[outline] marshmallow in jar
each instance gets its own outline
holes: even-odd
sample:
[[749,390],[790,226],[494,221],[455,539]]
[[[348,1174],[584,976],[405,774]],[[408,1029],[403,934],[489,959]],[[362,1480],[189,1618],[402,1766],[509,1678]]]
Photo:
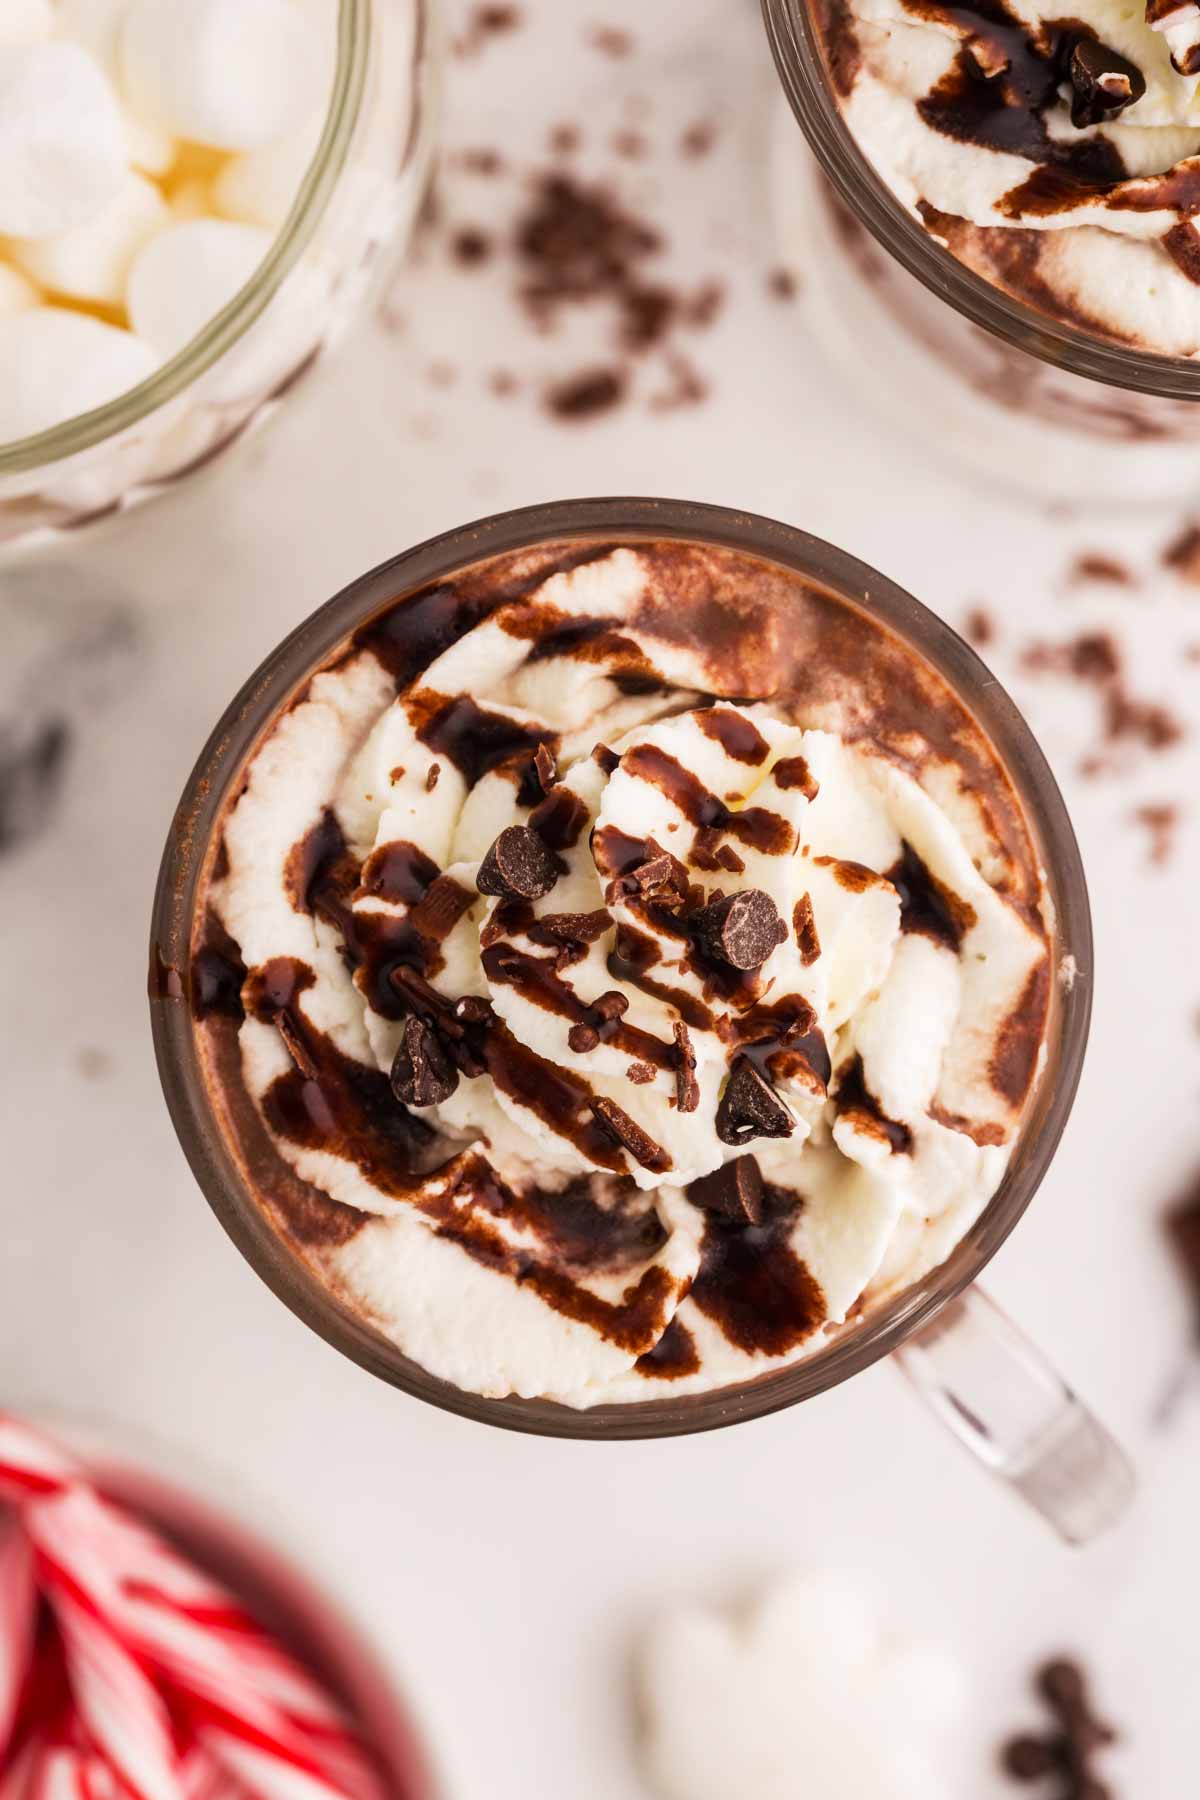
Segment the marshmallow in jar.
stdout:
[[[0,446],[47,429],[115,399],[180,351],[254,277],[292,205],[317,144],[329,98],[335,60],[336,0],[0,0]],[[227,368],[205,398],[224,404],[255,398],[284,377],[311,348],[329,279],[315,262],[302,267],[272,302],[272,330]]]

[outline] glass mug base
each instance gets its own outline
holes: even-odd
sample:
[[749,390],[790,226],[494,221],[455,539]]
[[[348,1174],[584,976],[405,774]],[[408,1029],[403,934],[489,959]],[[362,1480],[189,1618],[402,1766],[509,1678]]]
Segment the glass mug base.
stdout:
[[817,341],[907,449],[915,439],[930,455],[962,472],[964,468],[998,490],[1055,504],[1138,507],[1175,504],[1199,495],[1200,405],[1108,387],[1017,350],[948,307],[881,247],[842,201],[805,142],[788,103],[781,97],[774,109],[771,136],[771,198],[781,259],[798,280],[800,304]]
[[[683,1434],[757,1417],[818,1394],[908,1344],[912,1377],[947,1417],[946,1396],[980,1427],[966,1442],[1070,1539],[1082,1536],[1078,1521],[1114,1517],[1127,1481],[1126,1464],[1098,1426],[1094,1434],[1112,1453],[1087,1463],[1058,1454],[1070,1434],[1060,1428],[1085,1416],[1072,1396],[1016,1332],[973,1333],[971,1367],[962,1369],[949,1354],[979,1310],[953,1306],[1013,1227],[1044,1175],[1072,1105],[1090,1014],[1091,935],[1085,886],[1073,834],[1051,775],[1020,716],[969,648],[943,623],[881,577],[823,542],[781,524],[717,507],[670,501],[617,499],[560,503],[497,516],[431,541],[365,575],[300,627],[236,697],[201,756],[182,798],[165,850],[153,921],[150,1012],[166,1101],[194,1173],[223,1226],[273,1291],[334,1346],[402,1390],[466,1417],[524,1432],[574,1438],[619,1439]],[[311,1181],[263,1137],[263,1109],[244,1088],[237,1005],[219,1017],[192,999],[215,991],[209,878],[228,879],[227,804],[245,792],[250,764],[292,703],[306,704],[317,671],[345,668],[348,644],[387,645],[388,694],[437,692],[429,661],[458,646],[496,563],[508,571],[494,592],[520,612],[509,637],[522,644],[540,615],[535,595],[547,571],[585,567],[642,546],[684,570],[674,606],[656,616],[683,630],[690,606],[726,652],[712,694],[782,694],[788,713],[788,664],[773,628],[764,631],[756,664],[739,642],[749,617],[745,577],[754,568],[770,602],[763,618],[791,629],[799,667],[819,673],[840,696],[855,679],[842,660],[854,645],[883,640],[898,684],[897,656],[914,677],[913,693],[943,695],[961,733],[987,748],[975,774],[1014,829],[1045,898],[1048,924],[1042,952],[1047,1006],[1028,1068],[1041,1070],[1024,1102],[1013,1152],[997,1188],[956,1244],[887,1282],[873,1263],[879,1298],[829,1314],[830,1334],[781,1367],[750,1362],[751,1378],[720,1377],[699,1390],[580,1406],[526,1395],[544,1390],[518,1384],[471,1390],[405,1355],[403,1328],[390,1337],[346,1297],[338,1263],[326,1269],[310,1252],[313,1215],[308,1191],[294,1196],[296,1233],[267,1201]],[[282,1080],[301,1083],[304,1120],[328,1117],[343,1148],[359,1143],[358,1127],[308,1092],[320,1086],[322,1048],[289,1013],[285,1043],[298,1046],[295,1081],[285,1056]],[[714,558],[738,562],[737,613],[726,612],[726,588],[705,585]],[[887,716],[914,756],[912,717],[892,684]],[[300,1142],[314,1142],[283,1096],[265,1107],[271,1119],[296,1118]],[[413,776],[422,795],[447,783],[426,783],[423,765],[394,769],[388,782]],[[508,558],[543,557],[532,585]],[[769,665],[765,686],[724,685]],[[386,812],[389,833],[409,816],[393,802]],[[286,871],[307,865],[307,850],[283,855]],[[264,942],[254,954],[270,972],[278,960]],[[441,1018],[417,989],[420,1016]],[[816,612],[798,611],[799,591],[809,594]],[[546,630],[557,629],[558,601],[545,615]],[[236,976],[227,938],[221,968]],[[816,620],[833,616],[839,621],[826,637]],[[494,1307],[477,1302],[480,1318],[495,1320]],[[398,843],[407,869],[415,846]],[[373,1237],[367,1264],[385,1252]],[[507,1073],[501,1037],[497,1081]],[[255,974],[240,987],[254,1002]],[[221,988],[235,998],[237,978]],[[404,763],[421,752],[415,739]]]

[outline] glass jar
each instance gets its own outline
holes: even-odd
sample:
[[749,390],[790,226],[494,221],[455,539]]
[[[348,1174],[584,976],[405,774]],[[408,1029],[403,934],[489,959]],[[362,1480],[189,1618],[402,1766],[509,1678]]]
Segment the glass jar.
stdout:
[[72,525],[147,495],[206,461],[277,402],[356,314],[389,261],[406,243],[423,199],[432,159],[441,45],[437,0],[337,0],[335,64],[329,104],[316,150],[269,253],[247,284],[181,351],[146,380],[107,404],[24,440],[0,445],[0,543],[32,530]]
[[[715,506],[651,499],[597,499],[532,507],[461,527],[370,571],[297,627],[250,678],[214,729],[176,809],[162,861],[152,921],[150,1003],[156,1055],[167,1105],[193,1172],[222,1225],[271,1290],[326,1340],[367,1369],[410,1394],[464,1416],[524,1432],[607,1440],[683,1434],[752,1419],[821,1393],[901,1349],[907,1371],[964,1441],[1071,1539],[1084,1539],[1121,1511],[1128,1494],[1128,1469],[1120,1452],[1028,1342],[970,1285],[1018,1222],[1046,1173],[1069,1114],[1080,1074],[1090,1018],[1092,945],[1086,886],[1072,827],[1047,764],[1016,708],[972,650],[941,620],[873,570],[817,538],[773,521]],[[1043,1070],[1003,1181],[978,1220],[944,1263],[897,1294],[889,1293],[807,1357],[759,1378],[715,1391],[579,1410],[543,1399],[477,1396],[427,1372],[338,1298],[278,1233],[257,1193],[254,1148],[240,1143],[206,1081],[201,1029],[189,1004],[193,952],[200,946],[207,878],[220,841],[225,802],[278,714],[367,620],[409,592],[452,581],[468,564],[551,541],[611,543],[666,539],[716,545],[776,564],[880,623],[944,680],[987,735],[1011,782],[1044,869],[1056,969]]]
[[[768,35],[789,107],[779,107],[772,143],[772,188],[784,259],[799,272],[814,331],[848,374],[908,437],[923,432],[930,450],[979,471],[998,484],[1052,500],[1106,504],[1168,502],[1195,493],[1195,451],[1200,439],[1200,362],[1160,355],[1104,339],[1036,308],[975,272],[943,245],[902,205],[860,149],[842,116],[826,67],[815,0],[762,0]],[[810,157],[794,131],[797,119],[812,151]]]

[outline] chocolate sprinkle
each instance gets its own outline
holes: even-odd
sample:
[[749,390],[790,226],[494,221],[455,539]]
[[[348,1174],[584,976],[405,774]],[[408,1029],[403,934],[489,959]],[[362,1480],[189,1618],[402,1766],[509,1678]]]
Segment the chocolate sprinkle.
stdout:
[[717,1213],[738,1223],[760,1225],[763,1218],[763,1179],[756,1159],[751,1153],[737,1158],[689,1184],[686,1191],[689,1200],[703,1211]]
[[458,1087],[459,1074],[433,1029],[421,1018],[411,1014],[404,1021],[402,1040],[393,1061],[390,1078],[393,1091],[403,1104],[418,1107],[436,1105],[448,1099]]
[[591,1112],[603,1129],[641,1166],[655,1173],[663,1173],[671,1168],[671,1160],[664,1150],[626,1113],[609,1098],[592,1098],[589,1102]]
[[695,1111],[699,1103],[700,1089],[695,1075],[696,1055],[687,1025],[681,1021],[676,1021],[673,1028],[677,1056],[676,1069],[676,1103],[681,1114]]
[[716,1131],[721,1142],[739,1147],[757,1137],[786,1138],[794,1131],[794,1120],[771,1086],[747,1056],[741,1056],[735,1061],[717,1110]]
[[763,890],[749,889],[730,896],[722,896],[708,904],[693,920],[694,927],[708,953],[734,968],[744,971],[759,968],[777,946],[786,940],[787,932],[775,904]]
[[806,893],[795,903],[793,914],[793,928],[803,966],[810,966],[819,958],[821,951],[810,894]]
[[532,900],[542,897],[551,890],[558,878],[559,866],[557,859],[536,832],[527,826],[510,826],[501,831],[480,865],[476,879],[478,891],[489,896]]

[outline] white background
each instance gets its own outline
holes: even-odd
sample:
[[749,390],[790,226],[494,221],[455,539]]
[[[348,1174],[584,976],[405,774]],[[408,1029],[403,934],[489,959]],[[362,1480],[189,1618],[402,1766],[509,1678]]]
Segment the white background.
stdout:
[[[108,1417],[182,1447],[228,1476],[376,1632],[416,1705],[452,1793],[464,1800],[641,1795],[632,1745],[631,1666],[640,1633],[676,1599],[734,1599],[776,1570],[833,1563],[867,1571],[894,1617],[958,1647],[975,1683],[966,1800],[1011,1791],[990,1770],[996,1737],[1039,1714],[1024,1689],[1034,1661],[1061,1645],[1082,1651],[1126,1739],[1107,1767],[1115,1787],[1138,1800],[1195,1793],[1197,1520],[1200,1516],[1200,1378],[1168,1432],[1150,1427],[1156,1400],[1187,1348],[1191,1316],[1160,1235],[1160,1213],[1200,1163],[1199,929],[1200,667],[1184,654],[1200,637],[1200,595],[1157,566],[1180,516],[1056,515],[967,485],[926,451],[937,421],[919,418],[902,442],[848,394],[806,333],[803,306],[772,299],[764,149],[775,82],[752,0],[604,4],[603,22],[631,25],[637,51],[618,61],[589,46],[585,5],[543,0],[515,34],[451,61],[446,146],[504,145],[510,174],[492,181],[447,168],[441,219],[377,318],[315,371],[271,425],[163,500],[56,546],[54,555],[121,592],[140,629],[124,690],[77,744],[63,803],[39,839],[0,862],[0,1132],[4,1174],[0,1394],[9,1402]],[[983,602],[999,624],[991,660],[1025,707],[1065,786],[1089,867],[1097,929],[1096,1021],[1082,1092],[1057,1161],[1031,1213],[989,1271],[989,1287],[1068,1372],[1136,1455],[1142,1490],[1133,1517],[1087,1553],[1069,1553],[945,1438],[887,1366],[802,1409],[706,1438],[634,1445],[565,1444],[504,1435],[422,1407],[343,1362],[273,1301],[223,1237],[191,1181],[158,1095],[145,1013],[146,938],[153,878],[175,797],[219,709],[279,636],[350,577],[424,536],[508,505],[600,492],[681,495],[754,509],[820,532],[883,569],[955,623]],[[470,275],[454,270],[444,225],[481,224],[504,240],[552,125],[573,118],[585,133],[584,168],[611,176],[670,242],[664,264],[692,286],[716,275],[728,289],[723,315],[688,344],[712,391],[702,406],[655,411],[662,362],[645,367],[630,405],[589,424],[553,424],[537,405],[538,383],[605,357],[605,313],[539,339],[515,306],[509,254]],[[1100,781],[1076,773],[1098,737],[1094,696],[1018,669],[1021,646],[1099,622],[1117,631],[1138,694],[1167,699],[1193,728],[1183,746]],[[1134,806],[1169,799],[1185,807],[1171,862],[1152,869]],[[1080,550],[1124,556],[1142,577],[1133,589],[1069,584],[1065,573]],[[720,128],[709,157],[680,158],[678,132],[702,116]],[[650,140],[645,160],[621,160],[608,143],[623,122]],[[522,384],[503,400],[487,384],[501,367]]]

